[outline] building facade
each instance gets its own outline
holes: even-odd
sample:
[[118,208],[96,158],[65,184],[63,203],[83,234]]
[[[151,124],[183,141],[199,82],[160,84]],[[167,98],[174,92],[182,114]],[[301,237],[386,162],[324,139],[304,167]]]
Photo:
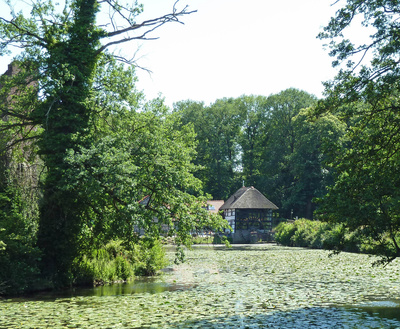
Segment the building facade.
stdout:
[[246,243],[261,239],[263,235],[267,235],[271,232],[272,226],[272,219],[273,211],[279,209],[276,205],[266,198],[263,194],[253,187],[242,187],[231,196],[219,209],[224,211],[224,217],[228,222],[232,229],[230,233],[235,243]]

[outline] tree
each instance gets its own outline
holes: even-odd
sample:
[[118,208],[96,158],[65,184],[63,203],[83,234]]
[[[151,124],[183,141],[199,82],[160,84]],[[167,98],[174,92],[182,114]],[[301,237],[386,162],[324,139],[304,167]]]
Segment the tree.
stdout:
[[243,177],[247,186],[256,185],[257,187],[260,176],[260,169],[264,147],[268,140],[268,122],[271,113],[268,111],[267,102],[267,97],[261,96],[242,96],[236,100],[242,120],[242,127],[239,140],[242,152],[241,159],[243,173]]
[[39,185],[39,174],[42,169],[42,163],[37,155],[37,149],[31,141],[40,133],[40,129],[26,122],[21,122],[21,117],[30,112],[37,101],[37,86],[26,73],[14,65],[10,65],[6,73],[0,77],[0,110],[3,114],[0,130],[0,148],[7,151],[1,152],[0,159],[0,267],[3,269],[0,274],[0,293],[5,292],[20,293],[35,283],[37,278],[40,252],[36,246],[39,214],[38,201],[40,197]]
[[[90,131],[94,113],[100,108],[112,106],[116,101],[112,99],[104,99],[109,104],[97,104],[95,99],[97,88],[101,88],[107,83],[96,84],[96,76],[101,70],[101,66],[110,61],[112,57],[106,52],[110,47],[134,40],[146,40],[151,38],[150,33],[164,24],[170,22],[179,22],[180,17],[192,13],[185,7],[181,10],[177,10],[175,5],[171,14],[137,23],[138,16],[142,11],[142,7],[136,3],[129,7],[122,5],[117,1],[76,0],[66,3],[64,8],[60,9],[50,1],[38,2],[33,3],[29,18],[20,13],[15,13],[10,2],[11,18],[0,17],[0,53],[6,52],[11,45],[24,49],[18,57],[18,62],[21,72],[17,77],[21,83],[27,77],[37,83],[38,89],[31,96],[28,107],[17,106],[3,107],[3,114],[18,121],[16,126],[38,126],[43,130],[35,136],[46,170],[46,174],[43,184],[43,197],[40,209],[38,244],[43,253],[43,273],[56,282],[63,285],[68,284],[72,281],[71,272],[73,261],[79,254],[81,241],[79,237],[82,231],[82,218],[89,214],[89,207],[81,197],[81,186],[70,183],[75,188],[64,188],[65,176],[71,169],[70,154],[77,154],[91,147]],[[109,24],[104,25],[96,20],[101,11],[109,14]],[[135,59],[119,59],[132,64]],[[109,76],[104,78],[112,79],[117,77]]]
[[242,185],[242,180],[248,185],[253,185],[278,204],[284,217],[289,217],[292,209],[296,216],[311,218],[315,209],[314,198],[322,196],[330,177],[330,172],[323,164],[322,145],[328,140],[336,140],[340,134],[341,125],[330,115],[313,121],[309,120],[306,109],[316,103],[316,98],[306,92],[291,88],[275,95],[266,96],[242,96],[236,99],[221,99],[207,107],[202,103],[187,101],[175,104],[175,110],[181,117],[182,122],[193,124],[198,139],[196,164],[201,167],[196,174],[204,183],[206,191],[215,197],[226,199]]
[[[400,76],[399,63],[400,45],[399,40],[400,26],[398,21],[400,6],[397,1],[384,1],[370,0],[364,1],[348,0],[345,6],[339,9],[319,37],[323,39],[330,39],[331,55],[335,57],[334,66],[346,64],[332,82],[326,83],[327,99],[319,104],[318,113],[332,112],[349,125],[346,136],[336,148],[336,153],[331,162],[337,173],[335,184],[324,199],[326,219],[343,223],[348,229],[366,242],[369,246],[370,252],[382,256],[382,262],[389,262],[400,256],[399,182],[399,152],[400,148],[399,119],[399,88]],[[358,16],[362,16],[362,25],[373,29],[369,43],[357,45],[342,37]],[[369,64],[365,64],[365,58],[370,58]]]
[[329,113],[319,117],[318,119],[312,119],[313,108],[301,109],[299,114],[293,118],[293,124],[296,136],[294,151],[288,157],[288,163],[291,168],[294,179],[289,189],[288,198],[285,202],[290,205],[292,209],[296,209],[296,215],[313,220],[313,214],[317,207],[315,200],[326,194],[328,188],[332,183],[333,175],[333,171],[331,167],[327,165],[327,155],[324,153],[343,136],[346,126],[337,117]]
[[192,124],[197,135],[197,156],[195,160],[195,164],[200,166],[195,176],[200,178],[204,184],[204,189],[207,193],[211,194],[214,199],[227,199],[238,186],[237,176],[235,170],[238,164],[238,140],[241,127],[241,117],[235,100],[230,98],[228,99],[221,99],[212,104],[208,107],[204,107],[204,104],[190,101],[178,102],[175,106],[175,112],[179,114],[183,123],[188,124]]
[[292,194],[296,176],[291,159],[295,153],[298,141],[301,137],[296,130],[294,122],[294,118],[299,114],[301,109],[307,108],[316,103],[316,97],[300,90],[291,88],[274,95],[269,96],[265,104],[265,112],[268,113],[267,122],[264,124],[265,130],[260,143],[264,145],[261,157],[262,161],[259,168],[260,176],[259,182],[261,186],[260,190],[278,205],[283,216],[287,218],[291,217],[291,210],[293,210],[295,215],[299,215],[304,211],[294,201],[295,197]]
[[[95,115],[89,136],[91,142],[88,147],[82,147],[76,152],[70,149],[66,161],[70,165],[64,176],[64,190],[79,191],[77,197],[88,206],[86,208],[89,213],[82,218],[84,228],[80,243],[87,245],[83,250],[117,238],[123,240],[127,247],[132,247],[139,240],[139,234],[143,234],[148,238],[156,239],[164,233],[175,237],[175,242],[179,245],[190,245],[190,233],[198,231],[205,227],[213,230],[225,226],[220,216],[210,217],[205,205],[206,200],[201,190],[201,182],[192,175],[195,166],[191,163],[195,153],[195,139],[193,130],[186,125],[177,131],[176,126],[180,124],[178,115],[171,113],[159,98],[140,107],[142,111],[134,111],[139,105],[136,93],[129,93],[131,97],[124,102],[117,102],[107,111],[103,110],[101,116]],[[108,68],[121,78],[108,81],[106,91],[113,94],[125,89],[123,81],[132,81],[123,77],[121,67],[112,65]],[[103,89],[98,98],[108,97]],[[127,71],[125,77],[135,73]]]

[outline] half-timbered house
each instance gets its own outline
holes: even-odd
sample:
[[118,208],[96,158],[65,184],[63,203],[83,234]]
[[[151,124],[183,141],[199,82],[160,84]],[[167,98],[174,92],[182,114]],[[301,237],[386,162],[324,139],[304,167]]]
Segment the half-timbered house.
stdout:
[[245,243],[249,242],[253,239],[258,239],[261,235],[266,234],[272,230],[272,218],[273,210],[279,209],[276,205],[266,198],[263,194],[253,187],[242,187],[231,196],[219,209],[224,211],[224,217],[228,222],[232,229],[231,233],[234,242],[241,242]]

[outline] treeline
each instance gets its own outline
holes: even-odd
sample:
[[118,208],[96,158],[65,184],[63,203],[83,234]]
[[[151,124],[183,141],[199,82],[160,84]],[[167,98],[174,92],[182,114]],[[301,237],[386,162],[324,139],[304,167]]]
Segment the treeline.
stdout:
[[[192,125],[197,135],[197,154],[194,161],[200,167],[195,174],[203,182],[205,190],[215,198],[225,199],[243,184],[255,186],[278,206],[281,217],[288,219],[301,218],[322,220],[334,229],[341,228],[342,236],[333,234],[326,245],[336,250],[358,250],[381,256],[382,262],[390,262],[400,256],[400,188],[400,142],[399,125],[400,119],[398,91],[381,76],[378,85],[372,80],[351,77],[342,72],[332,84],[327,84],[327,99],[319,100],[303,91],[290,89],[268,96],[245,96],[235,99],[221,99],[210,105],[188,101],[175,104],[174,109],[184,123]],[[359,88],[360,92],[355,92],[354,88]]]
[[325,115],[313,120],[310,115],[317,102],[316,97],[303,91],[291,88],[270,96],[243,96],[235,99],[231,98],[221,99],[206,107],[202,102],[184,101],[174,104],[174,112],[180,116],[182,124],[193,126],[197,143],[194,163],[199,167],[195,174],[203,183],[203,189],[215,199],[226,199],[244,184],[248,186],[254,186],[278,206],[280,216],[284,218],[304,217],[312,219],[316,206],[314,199],[326,195],[327,187],[333,182],[332,169],[328,167],[325,149],[330,148],[344,134],[345,126],[334,115]]

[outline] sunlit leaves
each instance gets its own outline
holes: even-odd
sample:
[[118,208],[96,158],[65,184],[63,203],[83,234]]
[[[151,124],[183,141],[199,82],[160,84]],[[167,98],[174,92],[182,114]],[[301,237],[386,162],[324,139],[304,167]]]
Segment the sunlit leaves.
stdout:
[[[336,173],[335,185],[331,188],[325,200],[325,217],[343,223],[361,237],[370,242],[370,252],[383,256],[384,261],[390,261],[400,256],[399,239],[400,229],[398,216],[399,206],[399,158],[398,153],[400,148],[399,131],[399,90],[400,72],[399,68],[400,50],[399,33],[400,27],[398,23],[400,9],[398,1],[384,1],[370,0],[366,1],[348,0],[343,8],[339,10],[319,38],[331,39],[332,56],[336,58],[337,64],[347,59],[351,62],[350,66],[342,69],[333,81],[326,84],[326,101],[319,103],[320,112],[328,111],[336,115],[348,125],[345,137],[335,146],[336,154],[332,156],[330,162]],[[354,44],[347,40],[336,41],[344,38],[342,32],[346,31],[357,22],[356,17],[361,17],[364,29],[372,26],[372,33],[367,45],[356,45],[357,40],[353,40]]]

